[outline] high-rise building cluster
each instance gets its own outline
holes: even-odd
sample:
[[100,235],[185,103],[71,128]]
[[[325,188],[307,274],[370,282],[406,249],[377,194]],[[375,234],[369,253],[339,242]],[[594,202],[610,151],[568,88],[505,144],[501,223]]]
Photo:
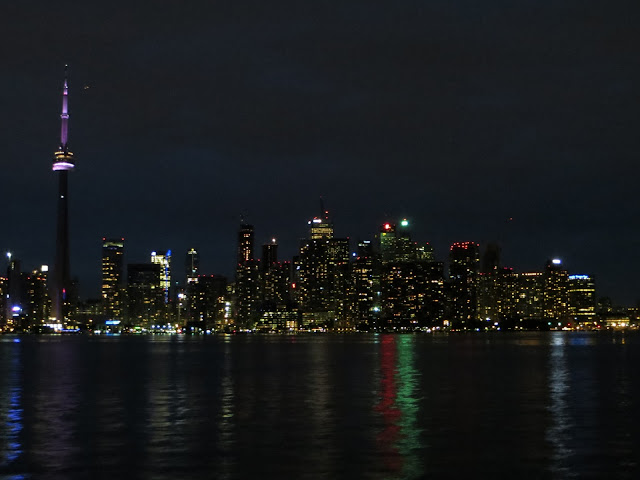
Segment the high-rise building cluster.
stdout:
[[254,227],[242,221],[238,233],[235,277],[231,282],[221,275],[203,275],[200,271],[200,255],[194,247],[186,251],[184,278],[176,278],[172,250],[150,252],[149,262],[125,264],[125,238],[102,238],[102,277],[100,298],[80,303],[70,269],[68,197],[68,173],[74,170],[75,159],[68,146],[68,83],[66,68],[62,89],[61,136],[52,167],[58,178],[56,253],[51,277],[47,266],[23,273],[18,259],[8,253],[6,276],[0,276],[0,331],[108,331],[155,332],[177,331],[194,332],[227,331],[383,331],[525,329],[625,327],[637,317],[637,309],[617,310],[605,299],[597,303],[594,279],[588,275],[570,275],[558,259],[549,260],[541,271],[519,272],[501,266],[499,245],[487,244],[482,255],[476,242],[456,242],[449,247],[448,270],[429,244],[412,240],[409,220],[383,224],[374,238],[353,243],[347,237],[336,237],[329,213],[322,205],[320,215],[308,221],[308,231],[292,261],[280,261],[276,237],[262,245],[260,257],[256,252]]
[[150,332],[183,331],[189,332],[244,331],[282,332],[299,331],[387,331],[592,328],[627,326],[635,317],[635,309],[615,309],[605,300],[598,302],[593,276],[570,274],[559,259],[550,259],[539,271],[517,272],[500,264],[500,246],[489,243],[482,250],[477,242],[453,242],[448,253],[448,262],[438,260],[430,244],[414,241],[409,220],[382,224],[373,239],[354,242],[345,237],[336,237],[328,211],[308,221],[308,233],[291,262],[279,259],[277,238],[271,238],[256,250],[254,226],[242,222],[238,230],[235,278],[201,273],[199,250],[190,247],[184,254],[184,275],[176,275],[172,251],[150,251],[147,263],[125,263],[125,238],[102,238],[102,278],[100,299],[80,302],[76,294],[75,282],[71,282],[65,321],[59,322],[54,315],[47,266],[28,272],[21,272],[19,260],[8,255],[6,276],[0,277],[0,327],[6,331],[46,331],[50,329]]

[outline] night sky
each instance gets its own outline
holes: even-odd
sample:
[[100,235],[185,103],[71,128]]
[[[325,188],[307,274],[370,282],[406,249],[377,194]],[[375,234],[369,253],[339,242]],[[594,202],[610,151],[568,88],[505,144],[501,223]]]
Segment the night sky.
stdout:
[[571,273],[594,274],[600,294],[631,305],[639,298],[640,238],[638,191],[640,140],[640,6],[636,0],[584,0],[261,1],[54,2],[25,0],[3,3],[0,35],[2,108],[0,119],[3,213],[0,249],[14,251],[26,270],[54,260],[57,179],[50,166],[59,140],[60,92],[65,62],[70,65],[70,145],[78,164],[70,179],[72,274],[79,276],[84,296],[98,296],[102,236],[126,237],[126,262],[147,262],[151,250],[173,249],[176,274],[182,275],[184,252],[193,245],[201,254],[202,272],[233,276],[237,229],[241,213],[256,227],[256,246],[277,236],[283,259],[290,259],[307,230],[307,221],[319,212],[320,195],[331,213],[338,236],[371,240],[381,222],[409,218],[415,240],[432,242],[438,258],[444,260],[453,241],[501,242],[504,264],[521,271],[542,269],[547,259],[559,256]]

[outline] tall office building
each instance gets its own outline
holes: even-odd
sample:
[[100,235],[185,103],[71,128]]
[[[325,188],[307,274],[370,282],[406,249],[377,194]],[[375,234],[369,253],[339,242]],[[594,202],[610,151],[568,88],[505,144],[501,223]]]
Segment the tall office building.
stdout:
[[450,262],[449,269],[449,296],[450,318],[456,328],[469,328],[477,319],[477,290],[479,267],[479,245],[474,242],[457,242],[451,245],[449,257]]
[[14,319],[18,320],[22,315],[26,315],[28,302],[27,289],[24,275],[21,270],[21,263],[19,259],[11,256],[7,270],[8,285],[6,299],[6,310],[7,320],[12,324]]
[[477,279],[477,315],[479,320],[488,322],[492,326],[499,320],[500,314],[499,315],[500,294],[499,277],[501,273],[500,266],[500,246],[495,243],[491,243],[486,246],[482,255],[480,272]]
[[237,257],[237,264],[240,265],[254,258],[254,229],[252,225],[242,223],[238,232]]
[[252,328],[258,319],[260,295],[259,288],[259,262],[254,259],[254,226],[242,223],[238,232],[237,258],[235,290],[235,297],[236,305],[235,307],[237,323],[244,328]]
[[329,221],[327,212],[323,218],[316,217],[309,222],[310,227],[309,238],[302,241],[296,267],[297,289],[298,298],[302,314],[302,321],[305,326],[313,328],[317,327],[332,327],[345,322],[347,318],[349,290],[349,238],[333,238],[333,226]]
[[204,330],[218,328],[224,326],[226,301],[227,281],[225,277],[214,275],[200,275],[195,282],[190,283],[191,298],[189,299],[191,307],[191,316],[187,326],[200,328]]
[[518,286],[517,288],[518,292],[516,302],[516,318],[531,322],[543,322],[545,317],[544,312],[544,287],[545,281],[543,272],[523,272],[518,275],[517,282]]
[[277,251],[278,244],[274,237],[270,242],[262,246],[262,258],[260,264],[261,291],[262,309],[264,309],[265,303],[282,304],[289,302],[290,266],[290,262],[279,262]]
[[70,269],[68,206],[68,173],[75,168],[75,160],[73,154],[69,149],[68,142],[68,124],[69,120],[68,101],[68,88],[67,69],[65,65],[65,74],[62,95],[61,132],[60,145],[54,156],[52,169],[58,176],[57,234],[56,239],[56,253],[51,286],[51,294],[53,315],[58,323],[63,323],[68,315],[68,294],[71,288]]
[[570,275],[568,278],[568,292],[569,314],[573,322],[582,324],[595,323],[596,318],[596,291],[594,278],[588,275]]
[[149,264],[129,264],[127,268],[127,300],[128,323],[133,326],[140,326],[148,329],[151,325],[164,323],[166,319],[164,313],[166,312],[164,291],[160,282],[162,271],[162,265],[158,263],[153,263]]
[[408,219],[402,219],[399,225],[389,223],[385,223],[380,227],[379,236],[379,245],[382,264],[402,262],[410,262],[416,260],[418,256],[423,254],[428,256],[426,249],[419,249],[417,245],[411,240],[410,233],[410,225]]
[[28,312],[29,324],[33,327],[48,323],[51,304],[49,295],[47,282],[48,278],[48,265],[42,265],[40,269],[35,269],[27,276],[26,280],[28,303]]
[[381,319],[380,326],[385,329],[398,330],[413,330],[431,326],[441,326],[444,306],[443,290],[444,280],[442,263],[434,261],[433,249],[429,244],[419,245],[410,238],[410,225],[407,219],[402,219],[398,226],[386,223],[381,226],[379,236],[382,265],[380,274],[381,296]]
[[334,234],[334,229],[333,225],[329,220],[328,211],[323,211],[321,217],[315,217],[308,222],[309,228],[309,238],[313,240],[333,238]]
[[560,259],[552,259],[547,262],[544,272],[544,290],[543,294],[544,316],[547,321],[559,324],[558,326],[564,326],[569,321],[568,294],[568,271],[564,269]]
[[352,286],[351,290],[350,315],[355,325],[360,329],[369,329],[375,326],[379,315],[381,303],[380,294],[379,255],[375,252],[371,241],[366,240],[358,242],[357,251],[351,262],[351,278]]
[[6,302],[6,297],[8,293],[8,278],[0,275],[0,332],[5,328],[7,319]]
[[162,290],[165,304],[169,304],[171,284],[171,250],[167,250],[165,253],[154,251],[151,252],[151,263],[156,264],[160,266],[160,275],[159,284]]
[[102,282],[101,293],[104,312],[108,319],[113,320],[123,320],[124,294],[124,238],[116,239],[108,239],[103,236],[102,243]]
[[198,278],[199,266],[199,255],[196,249],[192,248],[187,251],[185,261],[185,266],[186,284],[197,282]]

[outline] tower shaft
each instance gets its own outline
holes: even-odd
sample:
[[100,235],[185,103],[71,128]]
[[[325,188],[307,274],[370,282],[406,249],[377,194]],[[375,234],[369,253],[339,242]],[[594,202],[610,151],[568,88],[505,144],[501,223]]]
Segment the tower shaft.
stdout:
[[57,214],[56,247],[56,253],[54,267],[53,290],[52,300],[53,314],[58,322],[62,322],[68,313],[66,307],[70,284],[70,266],[69,243],[68,206],[68,173],[66,170],[58,171],[59,180]]

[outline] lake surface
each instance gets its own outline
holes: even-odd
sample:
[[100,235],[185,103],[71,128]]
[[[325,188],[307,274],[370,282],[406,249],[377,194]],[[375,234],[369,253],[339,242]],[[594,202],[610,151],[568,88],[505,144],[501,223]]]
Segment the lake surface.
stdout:
[[0,479],[72,479],[352,478],[640,478],[640,335],[619,332],[601,333],[544,332],[515,334],[389,335],[378,334],[267,336],[258,335],[189,337],[0,336]]

